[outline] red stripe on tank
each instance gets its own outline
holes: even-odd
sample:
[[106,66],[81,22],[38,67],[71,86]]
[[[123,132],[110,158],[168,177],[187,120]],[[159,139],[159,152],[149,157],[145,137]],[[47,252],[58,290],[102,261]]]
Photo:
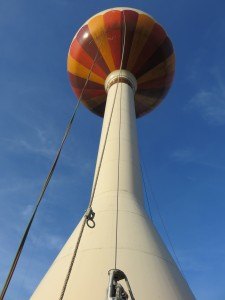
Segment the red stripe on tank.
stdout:
[[113,10],[113,11],[106,12],[103,16],[106,34],[107,34],[107,39],[111,50],[111,54],[115,65],[115,68],[118,69],[120,68],[121,58],[121,53],[122,49],[121,44],[121,28],[122,16],[122,12],[117,10]]
[[166,34],[162,27],[159,24],[155,23],[153,28],[144,47],[143,48],[132,71],[134,75],[135,74],[138,74],[142,72],[142,68],[144,67],[146,63],[157,50],[161,44],[162,44],[166,37]]
[[[138,99],[138,95],[142,95],[150,98],[160,98],[164,97],[168,91],[168,88],[153,88],[149,89],[145,89],[147,90],[141,89],[137,90],[137,97]],[[150,101],[152,99],[149,99],[149,100]]]
[[139,68],[139,71],[135,73],[136,78],[138,78],[144,74],[148,71],[155,67],[159,64],[166,60],[169,56],[173,54],[173,47],[171,42],[169,38],[167,36],[163,42],[154,53],[145,63],[142,67],[143,68]]
[[[95,58],[90,57],[85,51],[80,44],[79,44],[77,39],[75,39],[72,43],[70,49],[70,53],[71,57],[88,69],[92,69],[94,73],[103,78],[105,78],[107,77],[106,73],[102,70],[98,64],[98,55],[95,61],[94,63],[94,59]],[[94,67],[93,65],[94,64]]]
[[104,116],[106,102],[105,101],[101,103],[93,109],[92,110],[93,113],[97,114],[97,115],[102,117],[103,116]]
[[75,38],[87,54],[94,60],[95,57],[98,52],[98,54],[97,65],[107,74],[111,73],[101,54],[91,34],[89,30],[88,25],[84,25],[79,31],[76,36],[76,38]]
[[124,19],[125,17],[126,30],[125,32],[125,28],[122,33],[122,40],[121,44],[123,45],[123,34],[125,34],[125,44],[123,61],[122,68],[125,69],[127,68],[127,65],[131,48],[135,31],[138,18],[138,13],[134,11],[130,10],[124,10],[124,18],[122,14],[122,26],[124,27]]
[[84,88],[88,88],[100,90],[105,90],[103,85],[97,83],[90,80],[89,79],[87,83],[87,85],[86,82],[87,80],[87,79],[82,78],[76,75],[72,74],[69,72],[68,71],[69,78],[72,86],[77,87],[80,89],[82,89],[84,87],[85,83],[86,85],[87,86]]
[[[85,89],[84,91],[81,99],[83,100],[90,101],[90,103],[92,99],[98,96],[104,96],[103,91],[99,90]],[[76,87],[72,87],[72,88],[78,97],[79,98],[81,94],[82,91],[83,90]]]
[[158,78],[157,79],[142,83],[138,85],[139,89],[159,88],[161,88],[165,87],[166,88],[170,86],[173,80],[174,74],[174,72],[171,73],[166,75],[166,76]]

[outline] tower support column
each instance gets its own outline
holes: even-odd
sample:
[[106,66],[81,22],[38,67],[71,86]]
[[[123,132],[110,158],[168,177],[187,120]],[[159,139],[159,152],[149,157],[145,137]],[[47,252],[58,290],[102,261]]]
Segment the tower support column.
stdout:
[[[65,300],[78,299],[87,300],[92,299],[97,300],[106,299],[108,283],[108,270],[117,268],[123,271],[129,280],[135,299],[140,300],[158,299],[177,300],[193,300],[194,296],[188,286],[144,209],[142,185],[138,147],[134,98],[136,87],[136,80],[130,72],[123,70],[112,72],[106,80],[107,99],[96,167],[94,182],[97,180],[96,188],[92,190],[94,194],[92,208],[95,213],[95,222],[96,226],[92,229],[85,226],[80,244],[64,297]],[[81,222],[72,234],[31,298],[33,300],[58,300],[80,231]]]
[[[142,186],[140,166],[136,125],[136,118],[134,104],[134,96],[136,88],[136,80],[130,72],[124,70],[112,72],[107,78],[105,85],[107,93],[107,98],[101,136],[94,180],[95,182],[100,162],[101,162],[100,170],[95,191],[93,205],[96,210],[106,204],[108,208],[115,207],[116,202],[114,198],[118,191],[118,199],[124,206],[126,201],[120,201],[120,198],[129,196],[130,202],[126,203],[132,211],[132,198],[134,201],[134,206],[143,205],[143,201]],[[97,199],[103,195],[107,197],[104,201]],[[113,196],[110,207],[107,198]],[[103,150],[104,152],[102,157]]]

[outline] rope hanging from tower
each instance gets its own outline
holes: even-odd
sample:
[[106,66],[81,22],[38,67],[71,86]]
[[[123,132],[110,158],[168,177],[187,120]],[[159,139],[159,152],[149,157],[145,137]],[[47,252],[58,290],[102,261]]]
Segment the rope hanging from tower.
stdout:
[[[120,174],[120,149],[121,129],[121,116],[122,118],[121,111],[121,107],[122,87],[122,83],[121,85],[121,89],[119,103],[120,107],[119,124],[119,130],[118,134],[119,134],[118,153],[118,163],[117,167],[118,171],[117,184],[116,205],[116,221],[115,240],[115,269],[117,268],[117,264],[118,246],[118,233],[119,213],[119,200]],[[123,63],[125,46],[126,32],[126,24],[124,12],[123,10],[123,34],[122,53],[120,67],[120,71],[119,73],[117,85],[119,84],[119,80],[122,68]]]
[[[154,225],[152,213],[150,207],[150,202],[148,194],[148,190],[151,198],[152,202],[154,201],[157,212],[162,225],[166,236],[171,248],[176,262],[180,269],[181,273],[185,279],[185,277],[184,272],[175,250],[173,243],[168,230],[166,226],[165,222],[162,215],[160,211],[160,208],[158,202],[155,197],[153,192],[150,179],[147,175],[147,171],[144,172],[144,163],[143,165],[140,161],[140,164],[142,179],[147,201],[149,213],[153,223]],[[148,180],[148,185],[149,189],[148,189],[147,188],[146,181],[144,177],[145,173]]]
[[[111,123],[113,113],[115,105],[117,93],[118,93],[119,81],[120,76],[118,76],[118,77],[115,94],[114,96],[112,108],[110,115],[109,122],[107,129],[105,138],[102,151],[100,156],[100,160],[98,166],[96,175],[94,183],[90,201],[88,206],[87,211],[91,210],[92,212],[92,205],[94,198],[98,180],[103,159],[106,146],[106,144]],[[84,231],[85,225],[86,223],[88,226],[87,216],[87,212],[84,216],[77,242],[75,246],[73,254],[68,270],[63,286],[59,299],[59,300],[63,300],[68,283],[72,270],[76,257],[81,240]],[[122,67],[125,48],[126,30],[126,24],[124,12],[123,13],[123,23],[124,27],[123,36],[122,53],[120,65],[119,74],[121,74]],[[119,178],[118,178],[117,193],[117,204],[116,225],[116,235],[115,256],[115,266],[116,268],[117,254],[117,245],[118,223],[118,204]],[[118,177],[119,177],[119,158],[118,160]],[[120,101],[121,103],[121,98]],[[120,122],[121,124],[121,119]]]
[[[88,83],[90,77],[97,58],[97,54],[89,71],[89,72],[88,76],[85,82],[80,95],[74,109],[72,116],[69,121],[64,134],[60,145],[56,153],[56,155],[49,172],[44,183],[40,194],[34,207],[34,209],[28,223],[21,240],[15,256],[4,284],[0,295],[0,300],[3,300],[4,298],[10,283],[14,273],[22,252],[29,233],[31,227],[39,207],[42,201],[50,181],[57,165],[61,152],[69,134],[73,123],[80,105],[83,94]],[[92,225],[88,227],[92,227],[94,223],[93,218],[94,220],[94,214],[92,213],[87,220],[88,224],[91,225],[90,221],[92,221]]]

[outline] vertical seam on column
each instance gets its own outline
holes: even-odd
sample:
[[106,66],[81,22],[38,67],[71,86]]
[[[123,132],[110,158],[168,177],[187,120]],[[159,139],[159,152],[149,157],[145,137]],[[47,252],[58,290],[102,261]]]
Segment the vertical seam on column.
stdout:
[[121,112],[121,108],[122,90],[122,83],[120,83],[121,87],[120,91],[119,108],[120,106],[119,121],[119,134],[118,151],[118,168],[117,185],[117,191],[116,208],[116,225],[115,242],[115,269],[117,268],[117,264],[118,248],[118,231],[119,213],[119,197],[120,179],[120,144],[121,126],[121,117],[122,119]]
[[[121,122],[121,107],[122,89],[122,83],[120,83],[121,84],[120,103],[120,111],[119,130],[119,143],[118,162],[118,177],[117,196],[117,205],[116,224],[116,232],[115,251],[115,270],[117,266],[117,252],[118,234],[118,212],[119,188],[119,176],[120,162],[119,164],[120,158],[120,140]],[[123,37],[122,52],[120,66],[120,74],[121,72],[123,61],[125,48],[126,28],[126,23],[124,11],[122,12],[123,16]],[[119,84],[119,82],[118,80],[118,82],[117,84]],[[118,79],[119,80],[119,76],[120,77],[119,75]]]

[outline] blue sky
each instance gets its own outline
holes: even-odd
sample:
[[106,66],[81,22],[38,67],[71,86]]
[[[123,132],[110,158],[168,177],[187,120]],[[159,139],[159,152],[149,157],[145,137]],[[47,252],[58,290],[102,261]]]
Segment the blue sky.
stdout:
[[[224,213],[225,209],[225,83],[224,73],[225,67],[224,49],[225,45],[225,2],[221,0],[212,1],[208,0],[109,1],[41,0],[1,0],[0,5],[0,170],[0,285],[2,285],[35,201],[39,193],[76,101],[69,84],[66,71],[66,58],[69,45],[74,34],[82,24],[92,15],[104,9],[119,6],[128,6],[141,9],[152,15],[167,31],[174,45],[176,56],[176,74],[172,89],[162,104],[153,112],[137,121],[142,161],[145,165],[146,179],[154,194],[155,200],[150,202],[154,221],[170,250],[170,248],[156,209],[155,201],[157,201],[184,273],[198,300],[225,300],[225,237],[224,233],[225,223]],[[84,107],[80,107],[79,113],[43,202],[38,213],[8,293],[5,300],[28,299],[64,243],[81,217],[88,203],[89,199],[99,140],[102,120],[89,112]]]

